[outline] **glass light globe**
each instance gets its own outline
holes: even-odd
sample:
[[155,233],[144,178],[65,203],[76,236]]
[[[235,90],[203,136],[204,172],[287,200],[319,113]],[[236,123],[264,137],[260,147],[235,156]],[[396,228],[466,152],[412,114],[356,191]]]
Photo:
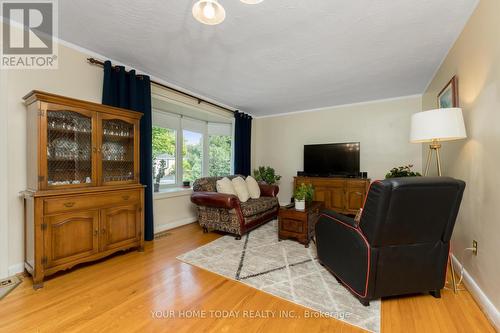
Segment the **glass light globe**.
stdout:
[[215,25],[219,24],[223,22],[225,18],[225,9],[215,0],[200,0],[194,4],[192,10],[193,17],[200,22],[204,24],[211,25]]

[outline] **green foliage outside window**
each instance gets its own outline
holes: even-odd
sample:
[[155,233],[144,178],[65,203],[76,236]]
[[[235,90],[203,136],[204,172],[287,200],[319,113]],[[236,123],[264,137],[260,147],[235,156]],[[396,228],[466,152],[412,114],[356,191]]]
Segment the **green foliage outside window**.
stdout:
[[201,141],[200,144],[185,144],[184,142],[183,149],[183,181],[188,181],[193,182],[197,179],[201,177],[202,171],[202,155],[203,157]]
[[[219,135],[209,135],[208,176],[222,176],[230,174],[231,164],[231,136]],[[193,182],[202,176],[203,148],[201,142],[194,144],[189,144],[183,143],[182,152],[183,181],[189,181]],[[152,137],[153,159],[156,160],[159,155],[167,154],[175,158],[176,152],[176,134],[174,130],[157,127],[153,127]],[[175,170],[168,170],[171,174],[175,174]],[[155,170],[155,178],[160,170]]]
[[210,135],[209,138],[209,170],[208,172],[209,176],[225,176],[230,174],[231,154],[231,136],[219,135]]
[[172,156],[175,156],[175,130],[167,129],[159,127],[153,127],[152,132],[152,143],[153,157],[154,159],[159,155],[167,153]]

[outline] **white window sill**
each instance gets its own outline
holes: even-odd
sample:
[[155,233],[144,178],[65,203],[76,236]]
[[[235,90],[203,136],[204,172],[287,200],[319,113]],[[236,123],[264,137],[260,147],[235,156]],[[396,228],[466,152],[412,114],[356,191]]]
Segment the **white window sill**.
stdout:
[[193,192],[192,188],[180,187],[172,187],[170,188],[166,188],[162,189],[161,188],[159,192],[155,192],[153,196],[155,201],[156,200],[160,200],[168,198],[183,196],[190,196]]

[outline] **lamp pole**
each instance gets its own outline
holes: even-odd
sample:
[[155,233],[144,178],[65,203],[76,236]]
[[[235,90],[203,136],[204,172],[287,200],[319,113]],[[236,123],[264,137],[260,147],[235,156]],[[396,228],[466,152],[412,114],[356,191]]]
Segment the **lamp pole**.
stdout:
[[439,150],[441,147],[441,145],[437,139],[433,139],[431,144],[429,145],[429,149],[426,166],[424,174],[427,177],[432,157],[434,151],[436,155],[437,164],[438,176],[442,176],[441,166]]

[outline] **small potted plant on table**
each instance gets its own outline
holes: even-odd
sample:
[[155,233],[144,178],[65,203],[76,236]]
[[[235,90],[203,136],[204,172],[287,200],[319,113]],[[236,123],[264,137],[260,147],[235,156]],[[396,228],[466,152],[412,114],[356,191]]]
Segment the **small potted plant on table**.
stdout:
[[405,165],[407,166],[403,166],[392,168],[389,173],[386,174],[385,178],[407,177],[419,177],[422,175],[418,172],[414,172],[411,168],[414,166],[412,165]]
[[310,203],[313,199],[313,196],[314,192],[313,187],[311,184],[307,184],[301,183],[295,190],[294,194],[295,208],[297,210],[305,210],[305,205],[306,201]]
[[267,166],[261,166],[254,170],[254,177],[256,181],[260,182],[264,182],[270,185],[274,185],[278,183],[281,178],[281,176],[277,174],[276,173],[274,168]]

